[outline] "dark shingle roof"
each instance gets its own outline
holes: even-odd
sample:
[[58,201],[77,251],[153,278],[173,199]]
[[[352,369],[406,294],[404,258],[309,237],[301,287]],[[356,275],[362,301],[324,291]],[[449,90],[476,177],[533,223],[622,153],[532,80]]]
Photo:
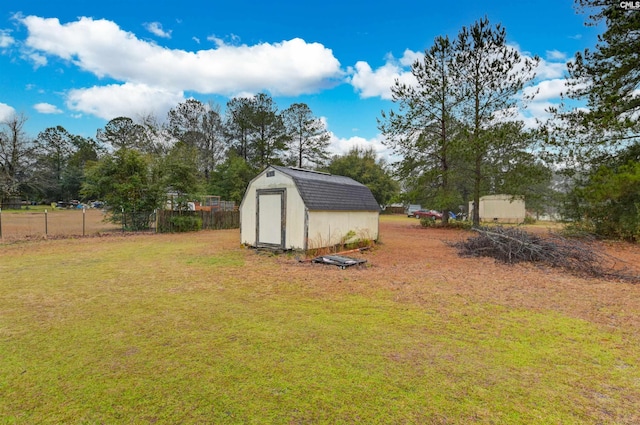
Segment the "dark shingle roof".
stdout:
[[295,168],[275,166],[270,167],[291,177],[294,181],[305,204],[309,210],[359,211],[379,211],[380,207],[368,187],[348,177],[334,175]]

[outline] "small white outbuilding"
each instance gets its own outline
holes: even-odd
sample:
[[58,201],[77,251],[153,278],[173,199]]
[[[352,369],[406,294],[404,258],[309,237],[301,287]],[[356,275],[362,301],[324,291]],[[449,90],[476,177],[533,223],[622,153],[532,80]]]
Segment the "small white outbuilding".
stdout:
[[331,246],[350,241],[344,239],[378,239],[380,207],[369,189],[351,178],[297,168],[269,166],[250,182],[240,206],[240,219],[241,243],[253,247],[266,247],[287,250],[306,250]]
[[[502,194],[500,195],[491,195],[480,197],[479,210],[480,221],[486,222],[515,223],[523,223],[526,214],[525,207],[525,200],[520,196],[506,195]],[[469,206],[470,218],[473,213],[473,202],[470,202]]]

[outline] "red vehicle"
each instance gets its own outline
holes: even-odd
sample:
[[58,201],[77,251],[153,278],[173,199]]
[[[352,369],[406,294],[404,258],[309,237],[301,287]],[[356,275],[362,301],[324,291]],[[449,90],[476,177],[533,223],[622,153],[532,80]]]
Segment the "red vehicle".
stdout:
[[418,210],[413,213],[415,217],[419,219],[424,218],[438,219],[442,219],[442,215],[440,212],[433,210]]

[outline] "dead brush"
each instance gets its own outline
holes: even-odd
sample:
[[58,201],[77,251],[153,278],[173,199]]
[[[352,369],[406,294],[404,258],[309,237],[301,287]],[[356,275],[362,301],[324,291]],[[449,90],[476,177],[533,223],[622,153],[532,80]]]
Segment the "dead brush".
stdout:
[[566,238],[556,233],[550,232],[546,236],[541,236],[529,233],[519,228],[498,226],[500,227],[484,227],[472,229],[479,234],[464,241],[453,242],[449,244],[457,249],[460,256],[467,257],[490,257],[507,264],[514,264],[522,262],[530,262],[546,266],[563,269],[577,276],[599,278],[636,283],[640,283],[640,275],[631,271],[626,267],[619,267],[622,261],[604,253],[595,251],[592,244],[578,240]]

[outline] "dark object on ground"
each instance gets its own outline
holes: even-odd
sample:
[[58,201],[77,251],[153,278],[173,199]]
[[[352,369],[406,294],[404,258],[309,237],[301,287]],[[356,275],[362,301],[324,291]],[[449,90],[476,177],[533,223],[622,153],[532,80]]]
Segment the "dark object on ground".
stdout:
[[357,259],[350,257],[335,255],[318,256],[311,261],[314,263],[318,263],[338,266],[342,269],[352,266],[361,264],[366,263],[367,260]]
[[503,263],[512,264],[523,262],[533,262],[547,266],[561,268],[580,276],[619,280],[634,283],[640,283],[640,276],[618,266],[619,260],[605,254],[596,252],[590,244],[577,240],[565,238],[555,233],[550,233],[544,236],[534,235],[517,228],[492,227],[473,228],[479,235],[466,240],[453,243],[450,245],[457,248],[460,256],[491,257]]

